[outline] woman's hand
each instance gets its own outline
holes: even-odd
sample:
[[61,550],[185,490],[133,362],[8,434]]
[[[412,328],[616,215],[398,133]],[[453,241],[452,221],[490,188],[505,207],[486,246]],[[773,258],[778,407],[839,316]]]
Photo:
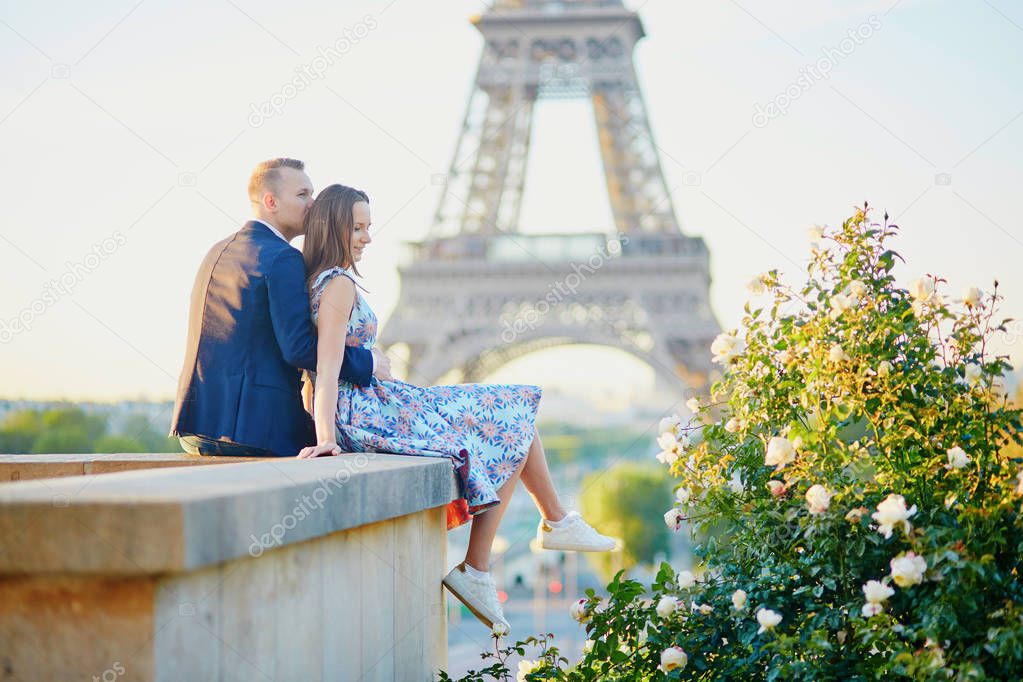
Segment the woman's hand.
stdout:
[[374,346],[371,351],[375,359],[375,367],[374,376],[380,381],[392,381],[395,379],[391,374],[390,362],[388,356]]
[[303,448],[297,456],[297,458],[313,458],[326,455],[329,456],[335,456],[343,454],[341,448],[334,442],[329,442]]

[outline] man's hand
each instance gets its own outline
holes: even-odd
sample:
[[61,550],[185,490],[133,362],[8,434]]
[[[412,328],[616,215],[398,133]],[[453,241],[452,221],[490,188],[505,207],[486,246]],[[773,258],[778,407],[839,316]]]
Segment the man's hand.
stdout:
[[376,347],[372,347],[371,351],[375,360],[374,376],[381,381],[392,381],[395,379],[391,374],[391,369],[389,359],[386,355]]
[[297,456],[297,458],[313,458],[326,455],[329,456],[335,456],[343,454],[341,449],[335,442],[329,442],[303,448]]

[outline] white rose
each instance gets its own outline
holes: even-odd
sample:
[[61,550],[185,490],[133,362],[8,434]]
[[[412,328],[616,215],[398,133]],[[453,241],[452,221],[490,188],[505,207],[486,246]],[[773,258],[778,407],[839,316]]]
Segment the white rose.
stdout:
[[678,453],[671,451],[661,451],[655,456],[658,461],[666,465],[670,465],[679,459]]
[[492,624],[492,635],[499,637],[503,636],[508,634],[508,628],[503,622],[497,621]]
[[921,583],[923,580],[923,576],[927,568],[927,564],[923,557],[917,555],[913,552],[909,552],[892,559],[890,562],[892,578],[897,585],[901,587],[907,587]]
[[661,450],[674,450],[677,446],[678,443],[677,438],[672,432],[667,431],[660,434],[657,439],[657,445],[663,449]]
[[855,304],[866,292],[866,286],[862,281],[856,280],[851,280],[846,287],[846,294],[852,299]]
[[715,339],[711,346],[711,351],[714,356],[711,361],[722,364],[727,364],[737,357],[745,349],[745,344],[743,340],[734,334],[730,333],[721,333]]
[[963,297],[964,304],[971,307],[974,307],[978,305],[984,293],[976,286],[971,286],[965,290]]
[[673,464],[684,452],[690,445],[690,440],[687,434],[683,434],[676,436],[673,431],[665,431],[658,436],[657,443],[661,450],[656,456],[659,461],[668,465]]
[[518,664],[516,679],[517,682],[525,682],[527,674],[540,669],[542,665],[540,661],[534,661],[526,659],[521,659]]
[[587,639],[584,643],[583,648],[583,653],[590,653],[592,650],[595,642],[591,639]]
[[693,609],[694,611],[698,611],[701,615],[710,615],[714,610],[713,606],[709,604],[695,604],[694,602]]
[[947,450],[948,463],[946,465],[946,469],[962,469],[966,467],[970,461],[970,458],[961,447],[956,446]]
[[845,352],[841,345],[837,344],[833,344],[829,351],[829,360],[833,362],[839,362],[850,359],[849,357]]
[[676,435],[670,432],[661,433],[657,440],[657,444],[664,450],[669,451],[673,451],[679,454],[691,445],[687,434]]
[[881,603],[870,602],[866,602],[863,606],[861,610],[863,617],[868,618],[883,612],[884,608]]
[[904,497],[896,494],[889,494],[885,500],[878,504],[877,509],[871,516],[879,525],[878,530],[885,538],[890,538],[895,525],[901,524],[905,533],[909,533],[911,529],[908,519],[916,513],[917,509],[915,505],[907,509]]
[[869,580],[862,587],[866,600],[872,603],[880,603],[885,601],[894,594],[894,590],[880,581],[874,580]]
[[590,608],[586,599],[580,599],[570,606],[570,614],[575,620],[581,623],[585,623],[589,621],[592,615]]
[[662,418],[659,422],[658,429],[658,433],[661,434],[669,433],[676,437],[681,432],[682,420],[680,416],[676,414],[675,414]]
[[784,494],[786,490],[786,486],[783,481],[773,480],[769,480],[766,484],[772,496],[779,497]]
[[693,413],[699,412],[701,405],[699,397],[695,396],[686,401],[686,405],[689,410]]
[[795,450],[792,444],[787,438],[776,436],[771,438],[768,444],[765,456],[765,465],[770,466],[775,466],[779,469],[794,461],[796,455]]
[[825,487],[819,484],[815,484],[808,489],[805,496],[810,513],[816,515],[822,514],[828,510],[833,493],[829,492]]
[[732,603],[735,610],[741,610],[745,607],[747,600],[747,594],[743,589],[738,589],[732,594],[731,599]]
[[918,301],[927,301],[931,299],[934,294],[935,288],[933,277],[922,277],[914,280],[910,283],[909,291],[911,296]]
[[755,296],[763,295],[767,290],[764,274],[759,274],[752,278],[747,284],[747,289]]
[[687,487],[682,486],[675,493],[675,497],[678,502],[682,504],[687,504],[691,499],[692,495],[692,491]]
[[667,526],[674,531],[678,531],[684,516],[679,508],[673,507],[664,514],[664,519]]
[[735,433],[742,429],[742,420],[736,417],[731,417],[726,423],[724,427],[727,432],[731,433]]
[[964,368],[964,372],[965,378],[970,385],[974,385],[980,382],[983,372],[983,370],[981,366],[975,363],[967,363]]
[[655,610],[659,617],[666,619],[676,612],[679,602],[675,597],[669,596],[663,596],[658,602]]
[[775,354],[774,359],[783,366],[787,366],[796,360],[796,354],[789,348],[785,348]]
[[886,377],[891,373],[892,369],[892,365],[889,361],[885,360],[879,363],[877,370],[877,375],[881,377]]
[[853,305],[853,301],[848,296],[841,294],[836,294],[831,297],[830,302],[831,309],[830,318],[835,320],[839,317]]
[[677,646],[673,646],[662,651],[660,658],[660,664],[659,668],[664,672],[670,672],[677,669],[683,669],[687,665],[688,657],[682,648]]
[[761,608],[756,613],[756,619],[760,626],[758,634],[763,633],[776,627],[782,621],[782,616],[771,609]]
[[684,570],[679,573],[678,580],[678,584],[681,589],[688,589],[696,585],[697,579],[695,575],[689,570]]

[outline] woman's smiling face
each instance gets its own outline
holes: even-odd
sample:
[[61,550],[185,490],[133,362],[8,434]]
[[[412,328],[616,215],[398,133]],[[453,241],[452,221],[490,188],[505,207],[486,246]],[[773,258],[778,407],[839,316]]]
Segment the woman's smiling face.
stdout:
[[353,260],[357,262],[361,259],[365,248],[372,240],[369,231],[371,224],[370,207],[367,202],[360,201],[353,204],[352,208],[353,226],[353,230],[351,239],[352,253]]

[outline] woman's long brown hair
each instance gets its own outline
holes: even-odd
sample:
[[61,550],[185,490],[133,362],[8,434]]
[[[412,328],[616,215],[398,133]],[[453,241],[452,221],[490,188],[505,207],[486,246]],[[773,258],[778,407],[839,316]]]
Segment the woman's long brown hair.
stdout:
[[357,275],[361,276],[356,267],[352,254],[352,235],[354,230],[353,205],[361,201],[368,203],[369,199],[366,193],[360,190],[338,184],[334,184],[323,189],[312,204],[304,221],[305,232],[303,255],[307,276],[307,287],[311,287],[319,274],[335,266],[348,267]]

